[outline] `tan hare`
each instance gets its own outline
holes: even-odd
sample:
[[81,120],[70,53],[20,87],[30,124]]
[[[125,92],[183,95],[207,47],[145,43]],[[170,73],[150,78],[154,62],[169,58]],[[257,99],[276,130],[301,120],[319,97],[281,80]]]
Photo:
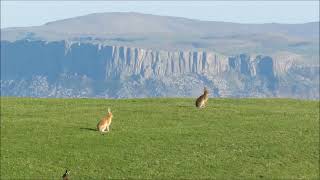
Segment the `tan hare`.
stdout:
[[[109,127],[112,121],[113,115],[111,111],[110,112],[110,108],[108,108],[108,114],[100,120],[100,121],[97,125],[97,130],[101,132],[101,133],[108,132],[109,132]],[[108,129],[107,130],[107,131],[104,130]]]
[[204,90],[204,92],[201,96],[197,98],[196,103],[196,107],[199,108],[204,108],[206,105],[208,101],[209,92],[208,91],[205,87]]

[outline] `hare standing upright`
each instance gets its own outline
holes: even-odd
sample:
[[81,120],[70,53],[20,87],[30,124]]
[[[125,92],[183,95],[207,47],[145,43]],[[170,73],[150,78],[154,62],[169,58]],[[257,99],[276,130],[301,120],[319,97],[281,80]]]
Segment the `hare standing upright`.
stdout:
[[208,91],[205,87],[204,90],[203,96],[202,94],[201,96],[197,98],[196,103],[196,107],[199,108],[204,108],[206,106],[208,99],[209,92]]
[[[101,119],[99,123],[97,125],[97,130],[103,133],[105,132],[109,132],[109,127],[112,121],[113,115],[110,110],[110,108],[108,108],[108,113],[105,117]],[[107,130],[107,131],[104,130],[108,129]]]

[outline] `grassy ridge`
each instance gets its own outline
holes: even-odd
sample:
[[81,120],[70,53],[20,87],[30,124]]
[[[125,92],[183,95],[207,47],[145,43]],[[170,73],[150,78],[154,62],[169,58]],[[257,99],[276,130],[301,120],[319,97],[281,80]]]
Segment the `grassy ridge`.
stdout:
[[[192,179],[207,178],[276,179],[319,178],[319,102],[282,99],[210,99],[207,109],[199,110],[195,108],[193,99],[130,99],[116,100],[94,99],[42,99],[20,98],[1,98],[1,178],[46,178],[57,179],[63,174],[65,169],[70,169],[72,179],[103,178],[177,178]],[[111,127],[111,132],[105,135],[101,135],[94,129],[100,118],[107,113],[107,107],[111,107],[114,117]]]

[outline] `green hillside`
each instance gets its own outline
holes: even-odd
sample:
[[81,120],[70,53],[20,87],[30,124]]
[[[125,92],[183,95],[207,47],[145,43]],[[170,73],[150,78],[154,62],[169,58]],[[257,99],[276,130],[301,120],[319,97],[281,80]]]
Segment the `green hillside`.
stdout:
[[[124,99],[120,100],[92,99],[52,99],[6,98],[2,97],[1,102],[1,179],[13,178],[50,179],[59,179],[68,168],[72,179],[101,179],[105,178],[120,179],[132,178],[137,179],[155,178],[166,179],[198,179],[202,178],[233,179],[315,179],[319,178],[319,101],[307,101],[283,99],[210,99],[207,108],[199,110],[194,107],[194,99]],[[95,130],[96,124],[106,113],[109,106],[114,115],[110,133],[102,135]]]

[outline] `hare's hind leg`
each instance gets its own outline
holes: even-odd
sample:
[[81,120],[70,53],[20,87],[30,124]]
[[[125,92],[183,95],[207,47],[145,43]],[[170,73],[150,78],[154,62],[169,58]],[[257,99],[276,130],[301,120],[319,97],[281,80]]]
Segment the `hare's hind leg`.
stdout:
[[206,107],[207,105],[207,101],[205,102],[204,103],[203,107]]
[[205,107],[205,103],[202,101],[200,105],[200,108],[204,108]]
[[101,133],[108,133],[109,131],[109,126],[107,126],[103,129],[102,129]]
[[108,126],[106,126],[103,131],[105,133],[107,133],[109,130]]
[[99,132],[103,134],[104,133],[106,133],[105,129],[106,131],[106,127],[100,127],[99,130]]

